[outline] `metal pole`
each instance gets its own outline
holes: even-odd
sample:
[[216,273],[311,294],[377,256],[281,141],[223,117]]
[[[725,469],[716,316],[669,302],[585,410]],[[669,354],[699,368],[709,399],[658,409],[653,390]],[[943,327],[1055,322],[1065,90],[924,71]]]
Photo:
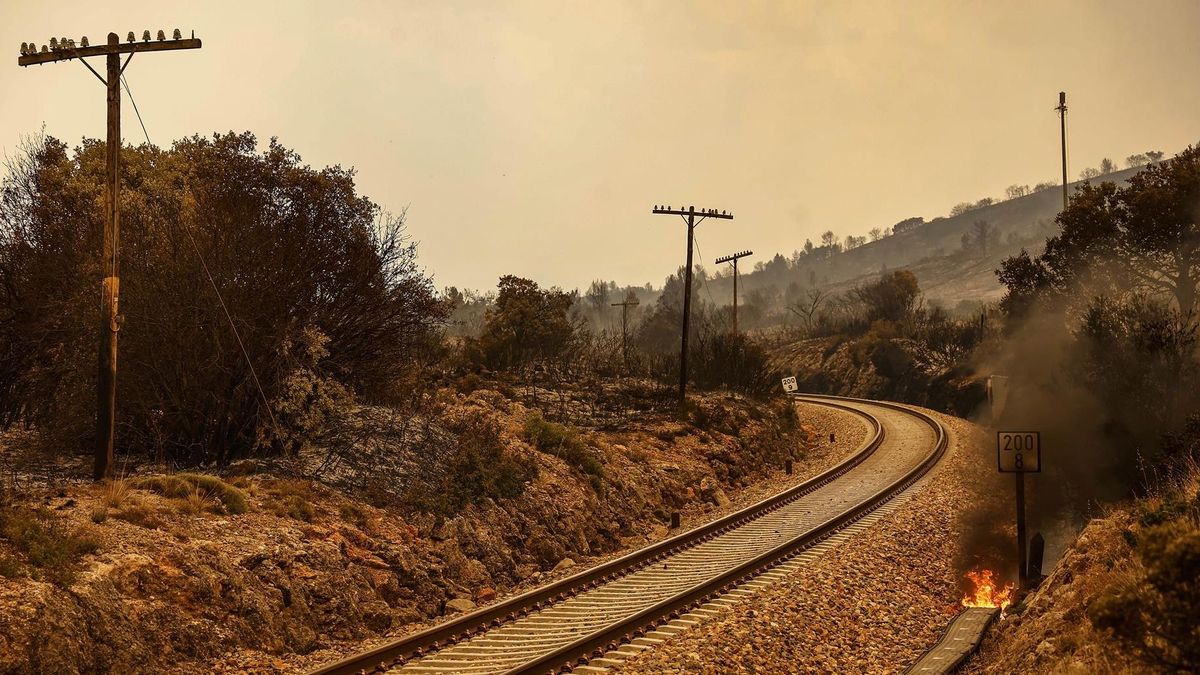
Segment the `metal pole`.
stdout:
[[[114,52],[106,55],[107,75],[107,131],[105,201],[105,214],[101,256],[102,274],[99,360],[98,379],[98,407],[94,469],[94,478],[98,480],[111,478],[114,451],[119,301],[118,243],[119,239],[119,156],[121,143],[120,118],[120,56]],[[119,37],[114,33],[108,33],[108,46],[119,46]]]
[[1059,92],[1059,105],[1057,108],[1060,114],[1061,153],[1062,159],[1062,172],[1063,182],[1062,186],[1063,202],[1063,209],[1066,210],[1068,206],[1068,179],[1067,156],[1067,148],[1065,118],[1067,109],[1065,92]]
[[680,403],[683,404],[686,400],[686,393],[688,365],[688,345],[690,313],[693,255],[693,232],[695,221],[695,210],[693,205],[688,208],[687,247],[682,328],[679,397]]
[[1028,588],[1026,530],[1024,484],[1024,472],[1019,471],[1015,473],[1016,487],[1016,514],[1017,536],[1018,570],[1019,588],[1024,589]]

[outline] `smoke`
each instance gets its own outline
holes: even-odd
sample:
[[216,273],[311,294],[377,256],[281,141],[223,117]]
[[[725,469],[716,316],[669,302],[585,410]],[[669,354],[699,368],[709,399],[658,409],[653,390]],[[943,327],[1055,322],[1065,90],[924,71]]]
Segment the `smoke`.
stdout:
[[[1130,296],[1120,302],[1096,298],[1084,308],[1042,306],[1032,311],[1005,339],[977,358],[976,374],[1008,376],[1007,398],[998,418],[976,420],[994,431],[1037,431],[1041,437],[1041,472],[1024,476],[1028,535],[1041,532],[1047,541],[1043,569],[1050,567],[1083,524],[1106,505],[1133,496],[1145,488],[1147,475],[1162,461],[1162,436],[1179,428],[1198,402],[1195,373],[1195,327],[1190,317],[1182,317],[1162,304]],[[964,571],[981,565],[1008,572],[1016,568],[1014,475],[995,472],[985,480],[979,507],[962,515],[959,566]]]

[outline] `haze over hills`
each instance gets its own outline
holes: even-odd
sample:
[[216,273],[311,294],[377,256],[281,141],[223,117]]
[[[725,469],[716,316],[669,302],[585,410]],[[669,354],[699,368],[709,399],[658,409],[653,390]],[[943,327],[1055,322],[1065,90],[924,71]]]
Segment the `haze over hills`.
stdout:
[[[1001,260],[1024,249],[1040,253],[1046,238],[1055,231],[1054,219],[1062,208],[1062,193],[1059,185],[1026,195],[978,207],[960,214],[898,228],[902,231],[835,253],[818,246],[805,253],[754,256],[760,260],[753,271],[742,268],[738,281],[741,305],[787,303],[811,287],[838,294],[887,270],[908,269],[916,275],[927,299],[950,309],[971,307],[999,299],[1004,292],[994,273]],[[711,260],[697,261],[714,274],[701,281],[697,291],[705,301],[711,297],[718,305],[729,304],[732,292],[731,270],[714,266]],[[1112,172],[1091,180],[1124,184],[1145,165]],[[1069,186],[1073,192],[1084,181],[1076,181]]]

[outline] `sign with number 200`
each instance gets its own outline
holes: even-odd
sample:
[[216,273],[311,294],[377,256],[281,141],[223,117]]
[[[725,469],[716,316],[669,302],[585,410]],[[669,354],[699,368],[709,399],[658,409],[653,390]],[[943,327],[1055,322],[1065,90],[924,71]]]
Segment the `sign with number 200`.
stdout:
[[1018,432],[1000,431],[997,435],[998,466],[1000,472],[1030,472],[1035,473],[1040,472],[1040,432]]

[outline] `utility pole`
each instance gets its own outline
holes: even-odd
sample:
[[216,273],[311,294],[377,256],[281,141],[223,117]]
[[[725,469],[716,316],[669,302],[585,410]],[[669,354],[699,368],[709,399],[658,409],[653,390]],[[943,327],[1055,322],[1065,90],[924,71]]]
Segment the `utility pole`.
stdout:
[[1066,121],[1066,117],[1067,109],[1065,92],[1059,92],[1059,105],[1055,108],[1059,112],[1060,120],[1061,150],[1062,162],[1062,171],[1063,181],[1062,185],[1063,207],[1064,212],[1068,206],[1068,179],[1067,156]]
[[738,305],[738,293],[737,289],[738,279],[738,261],[740,258],[752,255],[752,251],[747,251],[749,250],[718,258],[714,261],[717,264],[728,262],[732,263],[733,267],[733,330],[734,334],[738,333],[738,315],[737,311]]
[[681,406],[686,400],[688,349],[688,339],[689,331],[693,258],[693,240],[694,228],[706,218],[733,219],[732,213],[710,209],[697,209],[693,207],[674,209],[669,206],[655,206],[651,213],[656,214],[677,215],[683,218],[687,225],[687,250],[685,274],[680,368],[679,398]]
[[627,318],[628,308],[632,306],[637,306],[640,304],[637,298],[631,292],[627,297],[625,301],[618,303],[610,303],[614,307],[618,306],[622,307],[622,347],[624,366],[627,374],[629,370],[629,364],[627,344]]
[[[156,41],[151,41],[150,31],[144,31],[141,43],[135,42],[134,32],[128,32],[127,44],[121,44],[117,33],[108,33],[106,45],[90,46],[85,36],[78,47],[72,38],[50,39],[50,46],[43,45],[39,53],[34,43],[22,43],[17,65],[26,66],[78,59],[107,87],[107,131],[104,224],[101,255],[102,282],[101,291],[100,340],[98,359],[98,405],[96,425],[94,476],[96,480],[111,479],[114,449],[116,397],[117,335],[120,329],[119,298],[119,158],[121,143],[120,108],[120,78],[135,53],[200,48],[202,42],[194,37],[184,40],[177,28],[169,41],[162,30],[158,31]],[[105,56],[107,77],[102,77],[85,59],[92,56]],[[120,60],[120,54],[129,54],[123,65]]]

